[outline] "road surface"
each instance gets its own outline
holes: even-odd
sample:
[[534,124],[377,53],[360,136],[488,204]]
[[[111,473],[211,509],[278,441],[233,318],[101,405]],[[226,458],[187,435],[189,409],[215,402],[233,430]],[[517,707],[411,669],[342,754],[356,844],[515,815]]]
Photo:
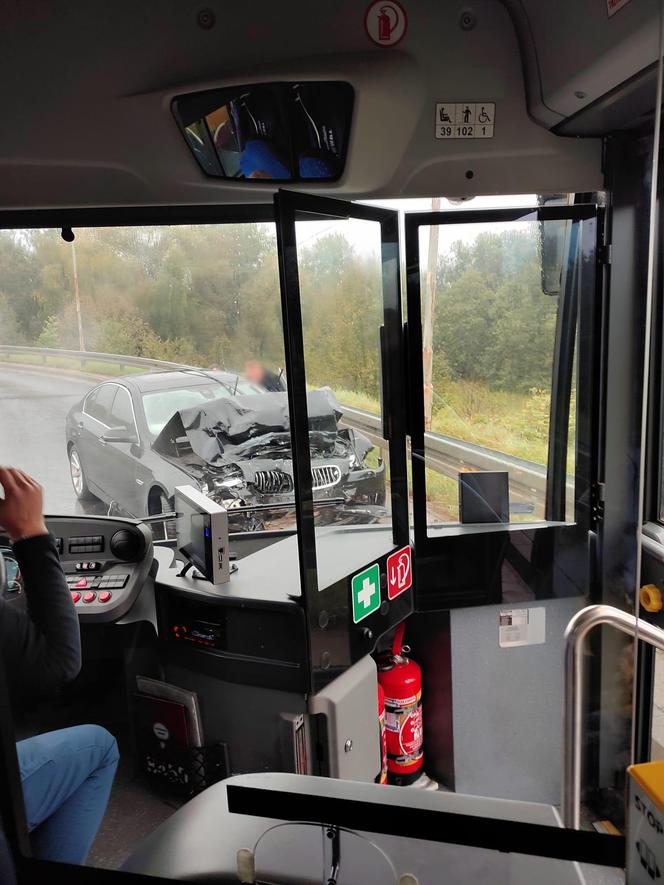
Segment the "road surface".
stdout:
[[0,465],[19,467],[32,475],[43,485],[45,492],[45,512],[56,514],[106,514],[106,509],[101,502],[81,503],[77,500],[70,481],[65,442],[65,418],[68,411],[98,381],[95,376],[20,366],[0,365]]

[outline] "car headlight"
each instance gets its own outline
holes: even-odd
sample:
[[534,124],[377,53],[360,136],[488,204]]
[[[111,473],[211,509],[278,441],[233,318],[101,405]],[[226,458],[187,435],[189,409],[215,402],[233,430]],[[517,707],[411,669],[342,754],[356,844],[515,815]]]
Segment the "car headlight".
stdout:
[[361,461],[354,451],[350,453],[349,460],[349,466],[351,470],[355,469],[364,468],[376,470],[379,469],[382,464],[382,460],[379,448],[375,446],[366,451]]
[[209,477],[202,485],[202,492],[206,495],[211,495],[217,490],[228,490],[240,487],[246,485],[242,472],[237,468],[227,471],[224,475]]
[[213,479],[213,488],[225,488],[227,489],[234,488],[244,485],[244,481],[242,477],[231,477],[224,479]]

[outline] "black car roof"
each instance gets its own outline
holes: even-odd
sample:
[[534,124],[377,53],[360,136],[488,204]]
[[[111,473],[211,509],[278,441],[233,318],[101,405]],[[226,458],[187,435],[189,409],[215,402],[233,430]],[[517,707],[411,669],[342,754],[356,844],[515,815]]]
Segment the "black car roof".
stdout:
[[233,389],[238,375],[219,371],[202,372],[173,370],[173,371],[129,375],[108,380],[124,384],[129,387],[133,387],[141,393],[189,387],[209,385],[212,381],[218,381]]

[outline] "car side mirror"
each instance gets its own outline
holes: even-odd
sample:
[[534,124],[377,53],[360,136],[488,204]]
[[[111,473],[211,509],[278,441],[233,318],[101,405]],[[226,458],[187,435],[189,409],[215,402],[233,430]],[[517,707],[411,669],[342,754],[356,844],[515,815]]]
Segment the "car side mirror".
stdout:
[[105,442],[137,444],[138,440],[136,434],[126,428],[120,427],[108,428],[101,438]]

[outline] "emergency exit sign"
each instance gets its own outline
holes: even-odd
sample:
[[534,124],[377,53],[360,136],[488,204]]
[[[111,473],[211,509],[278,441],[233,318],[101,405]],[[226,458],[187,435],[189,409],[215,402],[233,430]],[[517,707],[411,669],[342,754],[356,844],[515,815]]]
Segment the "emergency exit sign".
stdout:
[[375,563],[361,572],[353,576],[351,584],[353,619],[356,624],[380,608],[381,603],[380,580],[379,564]]

